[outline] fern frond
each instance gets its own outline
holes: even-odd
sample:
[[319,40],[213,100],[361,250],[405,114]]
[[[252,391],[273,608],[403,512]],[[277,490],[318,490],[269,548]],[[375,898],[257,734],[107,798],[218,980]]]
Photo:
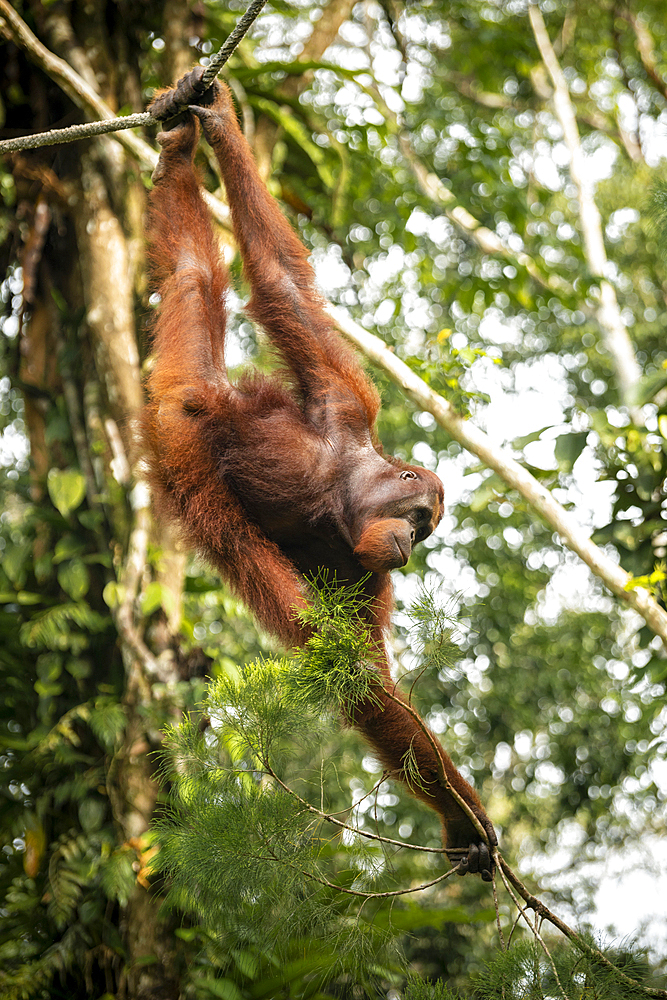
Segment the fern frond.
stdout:
[[115,698],[102,696],[95,699],[91,707],[89,715],[89,724],[92,731],[102,746],[109,750],[113,748],[124,731],[127,721],[124,707]]
[[122,906],[126,906],[131,894],[137,884],[137,878],[133,865],[136,860],[136,853],[125,847],[121,847],[113,852],[102,864],[100,870],[102,888],[108,899],[116,901]]
[[70,625],[74,625],[80,630],[94,634],[102,631],[110,624],[110,617],[96,612],[85,601],[72,602],[47,609],[35,615],[21,627],[20,634],[21,641],[27,646],[48,648],[55,650],[73,648],[82,648],[82,641],[86,637],[71,631]]
[[82,852],[81,838],[77,837],[63,842],[56,851],[52,854],[49,865],[49,884],[51,896],[48,906],[49,916],[60,930],[64,929],[72,921],[82,894],[83,885],[80,872],[77,868],[76,861],[80,859]]
[[0,994],[4,1000],[31,1000],[35,997],[48,995],[48,986],[57,974],[62,974],[74,965],[77,954],[89,948],[89,941],[85,940],[84,929],[79,923],[73,927],[67,928],[61,938],[34,960],[26,962],[18,968],[8,973],[0,971]]

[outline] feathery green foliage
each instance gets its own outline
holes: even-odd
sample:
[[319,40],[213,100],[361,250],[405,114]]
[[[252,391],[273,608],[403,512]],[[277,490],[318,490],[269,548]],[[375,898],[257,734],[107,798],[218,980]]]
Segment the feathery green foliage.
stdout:
[[312,602],[297,612],[297,618],[314,632],[303,648],[296,653],[295,664],[290,676],[294,692],[300,702],[338,710],[345,706],[352,707],[371,695],[376,673],[374,665],[378,655],[361,613],[368,600],[361,597],[362,580],[358,585],[341,587],[336,580],[321,572],[312,581]]
[[409,977],[405,990],[403,993],[403,1000],[463,1000],[460,993],[453,991],[443,982],[431,983],[413,975]]
[[[365,672],[372,680],[372,646],[355,602],[356,592],[322,585],[313,609],[302,614],[318,630],[295,660],[260,659],[241,668],[238,680],[223,676],[211,682],[203,708],[211,723],[204,731],[192,716],[165,733],[163,773],[171,780],[171,803],[154,828],[159,850],[155,865],[168,878],[170,903],[196,915],[208,929],[230,929],[284,956],[300,939],[322,956],[322,973],[330,976],[344,970],[364,980],[391,938],[359,917],[357,897],[336,892],[336,883],[359,890],[381,877],[385,868],[381,853],[355,841],[351,846],[332,841],[322,819],[286,786],[290,780],[302,782],[301,764],[295,772],[289,765],[311,752],[314,766],[319,766],[319,753],[336,722],[337,707],[348,698],[359,698],[366,689]],[[347,854],[343,881],[335,874]]]
[[420,659],[420,668],[422,672],[432,671],[436,674],[460,657],[460,648],[454,643],[454,637],[460,632],[461,626],[455,611],[454,601],[450,601],[443,605],[438,599],[433,590],[422,584],[417,597],[409,606],[409,615],[413,624],[410,633],[412,640],[413,651],[418,652]]
[[[247,720],[242,720],[234,740],[230,713],[225,726],[202,734],[190,720],[168,735],[171,748],[178,744],[177,759],[188,763],[181,776],[173,777],[172,803],[154,829],[159,848],[156,865],[169,881],[168,901],[197,917],[210,932],[232,932],[242,940],[255,942],[285,959],[299,941],[309,950],[321,956],[320,970],[331,976],[345,970],[365,980],[389,938],[355,918],[356,900],[338,896],[324,884],[332,850],[345,853],[345,849],[326,840],[320,820],[305,809],[299,800],[274,783],[263,771],[247,769],[246,761],[235,756],[235,747],[248,747],[244,733]],[[360,858],[357,846],[350,853],[350,866]],[[297,740],[305,731],[302,725],[296,734]]]
[[[547,938],[548,955],[537,940],[519,941],[505,951],[500,951],[475,978],[475,991],[481,1000],[496,1000],[499,996],[507,1000],[539,1000],[558,996],[563,1000],[579,1000],[583,997],[593,997],[597,1000],[636,1000],[647,995],[641,987],[625,980],[613,969],[566,942]],[[647,965],[636,954],[612,952],[609,957],[623,974],[646,984]]]
[[[648,980],[648,966],[639,953],[613,951],[608,956],[615,966],[611,968],[565,940],[546,937],[545,948],[535,939],[519,939],[505,950],[498,951],[493,960],[486,963],[483,970],[473,975],[473,991],[465,996],[477,1000],[580,1000],[590,997],[599,1000],[636,1000],[647,995],[642,986],[652,985]],[[464,1000],[464,995],[451,989],[443,982],[432,983],[411,974],[408,979],[402,1000]],[[623,976],[629,976],[637,982],[630,982]]]
[[[316,774],[317,751],[333,733],[332,710],[354,691],[357,672],[372,674],[372,644],[359,614],[355,590],[341,590],[325,582],[317,592],[313,610],[303,612],[301,617],[319,629],[295,659],[260,659],[241,668],[237,679],[224,676],[211,682],[202,708],[211,725],[205,729],[191,716],[165,733],[163,774],[171,780],[170,804],[154,830],[159,852],[154,866],[167,878],[169,902],[200,920],[209,949],[229,934],[283,963],[302,945],[311,955],[311,970],[322,984],[344,971],[361,983],[370,983],[369,972],[390,943],[391,916],[344,892],[386,888],[389,858],[357,837],[330,838],[323,799],[315,806],[312,793],[318,782],[303,781],[303,752],[310,753]],[[549,941],[549,954],[521,928],[512,946],[474,975],[474,996],[486,1000],[547,1000],[554,996],[578,1000],[586,988],[602,999],[639,997],[642,989],[624,981],[617,973],[567,941]],[[435,671],[450,661],[458,621],[424,586],[412,608],[416,638],[426,664]],[[412,975],[404,993],[405,1000],[462,1000],[444,982],[430,983]],[[627,974],[640,979],[645,975],[639,958],[630,955],[611,958]],[[326,682],[317,684],[317,667],[331,674]],[[296,782],[303,783],[311,793],[295,794]],[[493,919],[493,909],[483,916],[479,912],[473,919]],[[405,771],[413,774],[408,756]]]

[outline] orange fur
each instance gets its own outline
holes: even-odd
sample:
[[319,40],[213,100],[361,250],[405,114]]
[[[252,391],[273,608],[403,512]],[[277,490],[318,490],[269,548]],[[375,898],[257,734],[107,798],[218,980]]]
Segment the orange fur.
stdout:
[[[181,124],[161,135],[162,153],[156,173],[148,226],[149,252],[162,299],[155,328],[155,365],[150,377],[145,432],[154,486],[162,511],[182,523],[190,539],[255,614],[260,624],[290,646],[303,644],[309,634],[294,618],[293,609],[308,598],[306,579],[324,567],[343,584],[360,583],[371,603],[367,618],[378,649],[382,650],[393,601],[389,570],[396,563],[396,544],[403,550],[431,532],[442,515],[442,486],[435,474],[383,456],[373,429],[379,406],[377,393],[325,314],[304,246],[297,239],[263,184],[239,127],[227,90],[217,85]],[[423,780],[410,790],[440,813],[445,825],[447,846],[467,846],[480,840],[473,826],[438,778],[440,765],[495,842],[494,832],[477,796],[440,746],[435,750],[405,705],[392,699],[394,688],[384,652],[378,665],[385,685],[377,684],[376,697],[350,711],[348,720],[364,734],[387,769],[403,781],[405,754],[413,752]],[[218,159],[233,216],[235,233],[253,296],[247,311],[266,328],[286,365],[288,380],[248,373],[238,384],[229,383],[224,358],[226,278],[192,163],[197,136],[196,115]],[[158,98],[159,118],[168,117],[172,91]],[[181,98],[197,75],[196,71],[178,84]]]

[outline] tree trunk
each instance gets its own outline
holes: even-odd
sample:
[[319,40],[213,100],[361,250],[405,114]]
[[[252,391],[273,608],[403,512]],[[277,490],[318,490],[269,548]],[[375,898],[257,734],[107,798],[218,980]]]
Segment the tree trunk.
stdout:
[[[17,375],[24,391],[25,423],[31,451],[31,498],[49,507],[49,471],[74,469],[83,476],[90,525],[87,552],[93,538],[98,554],[90,557],[86,571],[93,582],[86,596],[95,611],[109,614],[101,595],[108,583],[119,588],[111,608],[117,631],[96,663],[90,695],[100,683],[106,692],[119,663],[114,648],[120,649],[125,678],[120,700],[126,723],[107,762],[105,790],[117,836],[116,851],[132,858],[137,879],[116,919],[124,950],[123,963],[113,963],[119,997],[173,999],[179,995],[172,931],[158,915],[161,899],[144,872],[146,837],[158,795],[153,754],[160,743],[160,726],[179,717],[174,653],[180,622],[185,559],[166,524],[151,520],[140,464],[139,417],[142,405],[141,350],[148,307],[143,252],[143,214],[146,193],[136,165],[112,138],[15,155],[12,166],[19,194],[15,224],[23,239],[17,255],[23,267],[24,294]],[[26,20],[45,45],[75,68],[112,108],[143,109],[139,66],[148,30],[167,38],[170,76],[185,71],[194,60],[187,43],[192,33],[190,5],[183,0],[132,7],[121,2],[72,4],[48,10],[35,0],[22,9]],[[81,114],[43,72],[10,43],[0,48],[0,60],[16,68],[24,92],[33,98],[5,123],[23,132],[81,120]],[[152,579],[162,583],[170,598],[163,613],[154,617],[149,644],[139,598]],[[42,519],[33,541],[34,573],[63,536]],[[96,983],[94,952],[68,971],[74,980]],[[68,429],[54,435],[53,422],[61,401]],[[79,539],[82,527],[72,509],[66,516]],[[52,599],[64,603],[68,597],[51,581]],[[148,558],[149,544],[162,553],[153,567]],[[104,960],[105,984],[108,991],[109,962]],[[54,722],[63,711],[60,704],[53,706]],[[56,837],[59,828],[56,816],[49,824]]]

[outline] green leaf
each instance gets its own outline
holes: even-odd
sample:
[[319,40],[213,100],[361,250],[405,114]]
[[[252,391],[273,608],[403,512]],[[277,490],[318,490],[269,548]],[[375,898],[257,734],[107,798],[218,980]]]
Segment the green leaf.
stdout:
[[58,683],[44,682],[38,680],[35,682],[34,687],[35,692],[41,697],[56,697],[63,693],[63,685]]
[[489,475],[473,494],[470,503],[470,509],[474,512],[478,512],[484,510],[492,500],[496,499],[500,496],[504,496],[507,491],[507,486],[497,473],[493,473]]
[[53,558],[53,562],[57,564],[82,553],[84,549],[82,542],[74,535],[70,533],[59,539],[56,543]]
[[17,603],[21,605],[33,605],[41,603],[44,600],[42,595],[25,591],[17,592],[4,592],[0,593],[0,604],[5,603]]
[[223,1000],[243,1000],[243,995],[240,989],[232,980],[225,978],[207,978],[200,982],[208,992],[214,996],[223,998]]
[[182,940],[189,942],[196,940],[199,933],[198,929],[194,928],[176,928],[174,931],[174,935]]
[[519,449],[525,448],[527,444],[531,443],[539,439],[545,430],[547,430],[550,425],[541,428],[540,429],[514,439],[512,443],[514,448]]
[[257,66],[251,66],[241,67],[235,70],[235,76],[245,81],[272,74],[277,72],[292,75],[300,76],[307,72],[320,69],[326,70],[330,73],[345,78],[356,81],[359,75],[358,71],[346,69],[329,62],[318,60],[300,60],[291,62],[268,61]]
[[73,623],[81,629],[93,633],[102,631],[107,627],[109,619],[95,611],[83,602],[62,604],[38,613],[20,627],[20,640],[29,646],[40,646],[53,649],[67,648],[70,638],[69,623]]
[[141,597],[141,607],[144,614],[149,615],[163,607],[167,613],[171,613],[174,607],[174,597],[167,587],[157,581],[152,581],[146,588]]
[[555,451],[555,456],[561,471],[569,472],[585,447],[588,435],[588,431],[560,435],[556,440]]
[[7,576],[12,583],[19,586],[24,580],[26,572],[26,563],[30,557],[32,547],[30,541],[25,541],[18,544],[12,545],[5,550],[2,560],[2,566]]
[[255,979],[259,971],[259,962],[256,955],[247,950],[235,950],[232,954],[236,965],[243,975],[250,979]]
[[62,588],[73,600],[78,601],[87,593],[90,583],[90,579],[88,569],[80,559],[73,559],[65,563],[59,568],[57,576],[59,584]]
[[633,389],[631,396],[631,402],[636,406],[641,406],[653,399],[659,391],[663,389],[667,384],[667,370],[654,372],[640,379],[636,386]]
[[62,659],[59,654],[52,653],[48,653],[40,656],[37,661],[37,671],[39,679],[45,683],[51,683],[57,681],[62,672]]
[[111,749],[124,730],[127,721],[123,707],[111,698],[100,697],[95,702],[90,714],[89,721],[90,727],[98,740],[106,747]]
[[57,469],[51,469],[48,475],[47,484],[50,497],[54,505],[65,519],[80,505],[85,495],[85,478],[80,472],[74,469],[61,470]]
[[104,514],[98,510],[82,510],[77,515],[78,519],[82,526],[90,530],[95,531],[99,529],[104,519]]
[[83,659],[70,659],[65,665],[66,669],[71,676],[78,680],[82,680],[91,675],[92,669],[90,661]]
[[79,817],[83,830],[88,833],[92,833],[100,829],[104,821],[106,813],[106,805],[101,799],[97,798],[87,797],[80,802],[78,807]]
[[103,590],[103,598],[108,607],[113,610],[121,605],[124,594],[124,589],[117,581],[111,581],[106,584]]

